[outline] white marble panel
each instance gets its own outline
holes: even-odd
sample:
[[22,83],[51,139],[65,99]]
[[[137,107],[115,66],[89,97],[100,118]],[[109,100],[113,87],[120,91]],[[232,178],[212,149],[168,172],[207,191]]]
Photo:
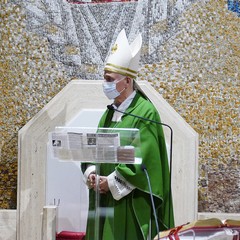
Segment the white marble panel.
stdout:
[[16,210],[2,210],[4,209],[0,210],[0,240],[16,240]]
[[44,206],[43,209],[43,232],[42,230],[43,238],[41,239],[48,239],[55,240],[56,238],[56,224],[57,210],[57,206]]
[[229,219],[233,220],[237,220],[240,221],[240,213],[220,213],[204,212],[199,212],[198,215],[198,219],[200,220],[212,218],[216,218],[222,220],[222,221],[225,220]]
[[[55,126],[65,126],[75,118],[82,109],[102,109],[111,103],[102,92],[102,85],[101,81],[87,80],[73,80],[56,96],[31,120],[19,131],[19,164],[18,185],[17,240],[41,240],[42,234],[42,212],[45,205],[46,193],[46,169],[47,149],[48,133],[54,130]],[[159,111],[163,122],[170,125],[173,129],[174,133],[173,146],[173,166],[172,183],[174,203],[175,219],[177,225],[195,220],[197,216],[197,181],[198,135],[151,86],[149,82],[139,82],[139,84],[155,105]],[[169,142],[169,131],[165,128],[167,142]]]

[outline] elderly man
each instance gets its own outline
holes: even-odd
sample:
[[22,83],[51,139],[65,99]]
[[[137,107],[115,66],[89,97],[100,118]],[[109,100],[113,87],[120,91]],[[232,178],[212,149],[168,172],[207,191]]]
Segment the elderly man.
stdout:
[[118,36],[105,65],[104,74],[103,90],[105,94],[109,99],[113,99],[112,107],[121,111],[121,112],[114,111],[109,109],[104,113],[99,123],[99,127],[110,128],[139,128],[140,134],[142,161],[148,172],[152,188],[158,222],[157,225],[154,216],[154,212],[152,208],[150,194],[147,179],[140,165],[136,164],[109,164],[105,163],[100,165],[98,184],[96,184],[96,174],[94,165],[88,165],[83,168],[85,179],[90,189],[89,196],[89,213],[86,237],[87,240],[92,240],[96,239],[95,220],[94,209],[95,211],[95,195],[96,187],[99,187],[100,197],[100,201],[99,205],[101,209],[98,230],[99,239],[108,240],[128,240],[153,239],[157,234],[158,226],[161,231],[173,227],[174,223],[171,199],[169,199],[170,194],[169,177],[169,171],[167,155],[164,136],[161,125],[126,114],[120,112],[130,113],[151,120],[160,122],[159,114],[153,105],[145,96],[135,81],[137,75],[142,41],[141,35],[138,36],[130,46],[124,30],[122,30]]

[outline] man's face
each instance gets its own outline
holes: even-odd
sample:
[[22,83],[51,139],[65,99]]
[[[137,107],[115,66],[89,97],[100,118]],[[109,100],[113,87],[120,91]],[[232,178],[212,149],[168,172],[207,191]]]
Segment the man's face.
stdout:
[[104,74],[104,78],[106,82],[114,82],[115,80],[116,84],[116,90],[117,88],[118,92],[121,92],[125,87],[126,89],[126,81],[124,81],[127,77],[117,73],[109,72],[105,71]]

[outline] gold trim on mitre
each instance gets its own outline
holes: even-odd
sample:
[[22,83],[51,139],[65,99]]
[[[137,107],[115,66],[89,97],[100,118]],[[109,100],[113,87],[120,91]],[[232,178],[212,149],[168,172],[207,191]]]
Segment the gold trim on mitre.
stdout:
[[131,69],[119,66],[114,64],[108,63],[107,62],[106,67],[108,66],[116,68],[116,69],[125,70],[129,72],[137,74],[137,71],[135,71]]
[[109,67],[105,67],[104,70],[105,71],[107,71],[120,74],[124,76],[127,76],[134,79],[134,77],[135,79],[137,75],[134,75],[130,73],[123,71],[121,71],[121,70]]

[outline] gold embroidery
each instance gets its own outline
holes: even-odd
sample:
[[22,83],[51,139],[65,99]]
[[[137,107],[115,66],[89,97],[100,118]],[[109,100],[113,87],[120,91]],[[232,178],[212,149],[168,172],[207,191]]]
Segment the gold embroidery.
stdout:
[[133,70],[128,68],[122,67],[121,66],[109,63],[107,63],[105,68],[108,67],[114,67],[114,68],[126,71],[136,74],[137,74],[137,71]]
[[118,45],[116,44],[112,47],[111,52],[111,53],[115,53],[117,51],[118,47]]
[[104,70],[106,71],[118,73],[122,75],[131,77],[132,78],[136,78],[136,76],[132,74],[129,73],[129,72],[118,70],[120,69],[116,69],[109,67],[105,67]]

